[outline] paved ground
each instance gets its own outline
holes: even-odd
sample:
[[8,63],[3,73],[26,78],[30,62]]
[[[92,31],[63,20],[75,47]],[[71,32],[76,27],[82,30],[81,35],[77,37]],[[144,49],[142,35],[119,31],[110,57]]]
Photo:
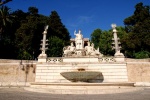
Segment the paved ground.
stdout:
[[90,95],[71,95],[67,94],[65,95],[57,94],[53,94],[39,93],[31,92],[27,91],[22,88],[0,88],[0,100],[150,100],[150,88],[145,88],[142,90],[131,92],[126,93],[110,94],[106,94]]

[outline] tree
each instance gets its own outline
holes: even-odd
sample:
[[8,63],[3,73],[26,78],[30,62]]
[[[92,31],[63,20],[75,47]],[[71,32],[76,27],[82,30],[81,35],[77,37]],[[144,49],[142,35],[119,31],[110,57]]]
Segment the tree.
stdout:
[[29,7],[28,10],[31,15],[35,15],[38,14],[38,9],[35,7]]
[[[28,14],[30,14],[26,16],[26,20],[22,22],[20,27],[16,32],[16,41],[17,47],[20,53],[18,54],[22,56],[18,56],[20,59],[20,57],[24,57],[24,59],[26,59],[33,56],[34,53],[34,57],[37,57],[40,53],[40,45],[42,37],[43,36],[42,33],[44,30],[44,26],[46,25],[48,17],[40,15],[37,12],[36,14],[32,12],[30,12],[32,7],[29,7],[29,11]],[[26,57],[26,55],[28,56],[30,57]],[[34,9],[36,9],[35,7]]]
[[12,23],[12,19],[15,17],[11,14],[10,13],[10,8],[9,8],[6,6],[2,6],[0,9],[0,40],[2,36],[2,35],[4,32],[7,24]]
[[2,0],[4,1],[0,0],[0,6],[1,6],[11,1],[13,0]]
[[61,39],[55,36],[51,37],[47,40],[49,40],[48,45],[49,43],[48,47],[49,49],[47,51],[48,56],[51,57],[62,57],[63,49],[64,45],[64,41]]
[[150,26],[149,28],[150,24],[150,7],[148,6],[144,6],[143,3],[139,3],[135,6],[135,10],[133,15],[125,19],[124,22],[126,28],[126,32],[129,34],[127,39],[128,39],[129,44],[127,47],[128,49],[129,47],[131,51],[134,51],[133,54],[129,54],[133,56],[129,56],[131,57],[135,57],[135,53],[145,51],[150,52]]
[[94,30],[94,31],[91,35],[91,42],[94,43],[95,48],[98,48],[99,46],[100,37],[102,33],[102,30],[101,29],[98,29]]
[[107,56],[110,56],[114,55],[114,51],[113,51],[111,46],[112,44],[112,39],[113,37],[112,30],[108,30],[110,31],[103,31],[100,37],[99,46],[101,53]]
[[64,41],[65,43],[63,44],[67,45],[68,45],[68,44],[70,41],[70,36],[68,31],[65,27],[61,21],[61,20],[57,12],[56,11],[52,11],[50,16],[49,19],[49,24],[48,37],[55,36],[59,37],[61,39],[66,41]]
[[[15,16],[10,12],[10,8],[9,8],[6,6],[1,6],[0,9],[0,49],[1,47],[0,52],[0,57],[3,58],[13,58],[15,54],[14,51],[15,51],[14,44],[14,34],[11,29],[12,29],[12,25],[14,21]],[[9,51],[11,48],[11,52]]]
[[[69,44],[70,42],[70,36],[68,31],[65,27],[61,21],[61,20],[57,12],[56,11],[52,11],[50,16],[49,19],[48,23],[49,27],[48,31],[47,36],[49,39],[49,41],[53,43],[49,43],[52,44],[54,43],[56,45],[53,45],[50,46],[50,48],[47,48],[49,49],[47,50],[52,52],[47,52],[49,56],[58,56],[58,57],[62,56],[63,52],[62,51],[63,47]],[[58,40],[58,43],[57,42],[56,40]],[[58,45],[60,46],[58,48]],[[56,44],[58,44],[57,46]],[[53,40],[50,40],[51,39]],[[54,42],[53,41],[56,41]]]
[[108,56],[109,54],[109,56],[112,55],[113,55],[113,51],[111,47],[112,39],[112,31],[111,30],[107,31],[101,31],[101,29],[98,29],[94,30],[94,31],[91,35],[91,42],[95,44],[96,46],[94,47],[99,47],[101,53]]

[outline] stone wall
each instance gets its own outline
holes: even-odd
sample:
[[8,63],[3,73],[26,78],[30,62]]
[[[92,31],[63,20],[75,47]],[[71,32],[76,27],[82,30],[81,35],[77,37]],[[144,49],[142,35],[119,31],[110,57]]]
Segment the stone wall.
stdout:
[[34,61],[35,62],[31,61],[24,61],[26,60],[22,61],[22,66],[20,63],[21,61],[19,60],[7,60],[3,59],[1,60],[0,61],[0,86],[25,86],[29,85],[29,82],[34,82],[35,80],[35,72],[36,62]]
[[150,59],[127,59],[127,65],[128,77],[128,81],[131,82],[150,82]]
[[[1,59],[0,62],[0,86],[21,86],[30,85],[27,83],[31,82],[35,82],[35,69],[37,61],[22,61],[22,64],[24,65],[20,65],[20,60],[9,60]],[[140,60],[134,59],[126,59],[127,63],[127,67],[128,81],[131,82],[150,82],[150,59],[138,59]]]

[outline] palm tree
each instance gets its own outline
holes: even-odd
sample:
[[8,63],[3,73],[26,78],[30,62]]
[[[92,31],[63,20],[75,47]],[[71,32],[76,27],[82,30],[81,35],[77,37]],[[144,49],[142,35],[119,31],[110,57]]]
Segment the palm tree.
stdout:
[[12,23],[12,18],[13,20],[14,16],[10,14],[10,8],[9,8],[6,6],[2,6],[0,9],[0,41],[2,36],[2,35],[4,31],[4,30],[6,27],[8,23]]
[[0,0],[0,6],[9,2],[13,0],[2,0],[4,1]]

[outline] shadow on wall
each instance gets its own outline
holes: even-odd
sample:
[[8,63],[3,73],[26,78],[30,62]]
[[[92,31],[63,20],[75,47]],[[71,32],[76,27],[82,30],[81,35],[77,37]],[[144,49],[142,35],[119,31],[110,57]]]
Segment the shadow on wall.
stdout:
[[35,73],[35,71],[36,67],[34,66],[33,61],[26,61],[26,64],[23,64],[21,60],[20,65],[21,69],[24,71],[25,71],[26,74],[28,74],[31,66],[32,69],[33,67],[33,71],[31,72]]

